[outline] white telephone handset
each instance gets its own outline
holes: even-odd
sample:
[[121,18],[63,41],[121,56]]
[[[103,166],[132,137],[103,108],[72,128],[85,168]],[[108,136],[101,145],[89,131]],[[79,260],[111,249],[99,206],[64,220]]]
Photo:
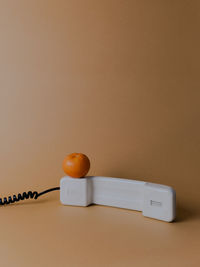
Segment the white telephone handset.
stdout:
[[175,219],[176,199],[176,195],[175,191],[172,187],[140,181],[117,178],[94,176],[77,179],[66,176],[60,180],[60,202],[65,205],[86,206],[92,204],[96,204],[116,207],[134,210],[142,211],[144,216],[170,222]]

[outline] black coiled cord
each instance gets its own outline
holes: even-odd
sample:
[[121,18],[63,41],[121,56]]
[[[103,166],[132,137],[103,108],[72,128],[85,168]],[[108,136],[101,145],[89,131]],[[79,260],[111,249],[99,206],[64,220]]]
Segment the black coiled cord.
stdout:
[[60,190],[60,187],[57,187],[53,188],[43,191],[40,193],[36,192],[38,191],[33,191],[23,192],[21,195],[20,192],[17,196],[15,195],[14,194],[11,198],[11,196],[2,198],[0,198],[0,205],[5,205],[9,204],[23,200],[31,198],[32,199],[36,199],[42,195],[48,193],[52,191],[59,190]]

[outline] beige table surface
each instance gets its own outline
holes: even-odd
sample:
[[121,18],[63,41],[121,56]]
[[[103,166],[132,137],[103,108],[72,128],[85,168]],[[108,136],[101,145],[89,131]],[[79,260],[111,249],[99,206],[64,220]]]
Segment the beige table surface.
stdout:
[[197,210],[178,209],[178,216],[176,222],[172,223],[167,223],[143,217],[140,212],[102,206],[78,207],[64,206],[59,203],[59,192],[55,192],[36,200],[30,200],[13,205],[1,207],[0,251],[1,255],[1,266],[14,266],[18,267],[29,266],[68,266],[72,267],[77,266],[156,266],[183,266],[187,267],[192,266],[199,266],[200,256],[200,237],[199,218]]

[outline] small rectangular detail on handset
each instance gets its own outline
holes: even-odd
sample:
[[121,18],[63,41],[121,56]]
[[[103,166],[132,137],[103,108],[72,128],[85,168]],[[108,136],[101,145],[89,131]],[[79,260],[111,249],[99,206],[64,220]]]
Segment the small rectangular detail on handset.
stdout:
[[158,207],[162,206],[162,203],[157,201],[151,200],[150,199],[150,204],[153,206],[158,206]]

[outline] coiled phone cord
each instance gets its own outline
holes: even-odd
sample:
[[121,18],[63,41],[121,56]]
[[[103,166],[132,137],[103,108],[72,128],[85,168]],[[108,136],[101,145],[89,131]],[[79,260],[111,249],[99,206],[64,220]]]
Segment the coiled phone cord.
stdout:
[[22,200],[29,199],[29,198],[34,199],[32,198],[36,199],[42,195],[43,195],[52,191],[59,190],[60,190],[60,187],[53,187],[55,188],[51,188],[47,190],[43,191],[39,193],[36,191],[32,191],[24,192],[21,194],[20,192],[17,196],[15,195],[2,198],[0,198],[0,205],[5,205],[17,202]]

